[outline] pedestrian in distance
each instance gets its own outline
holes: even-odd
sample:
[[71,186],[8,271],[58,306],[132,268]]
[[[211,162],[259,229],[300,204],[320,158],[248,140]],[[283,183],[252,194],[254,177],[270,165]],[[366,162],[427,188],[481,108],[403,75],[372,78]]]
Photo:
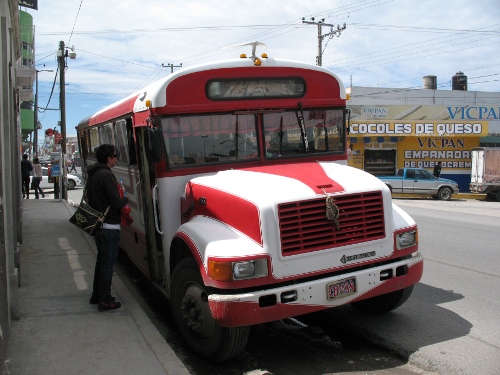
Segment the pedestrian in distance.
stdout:
[[25,198],[29,199],[30,179],[30,175],[33,170],[33,166],[32,163],[28,160],[28,156],[29,155],[25,154],[22,156],[21,165],[22,187],[23,198]]
[[71,173],[73,171],[76,173],[77,172],[75,163],[74,159],[71,159],[71,162],[69,166],[68,167],[68,173]]
[[442,163],[443,162],[439,161],[435,164],[433,171],[433,175],[437,178],[441,177],[440,176]]
[[104,221],[103,225],[95,237],[95,241],[97,249],[97,256],[94,274],[92,295],[90,299],[90,304],[98,304],[98,311],[114,310],[121,307],[121,303],[116,301],[111,295],[111,285],[114,265],[118,255],[120,235],[121,209],[129,202],[127,197],[120,197],[117,181],[111,170],[117,163],[117,150],[112,144],[102,144],[96,150],[97,163],[88,168],[88,176],[85,201],[92,207],[100,212],[104,212],[110,207]]
[[43,190],[40,188],[40,184],[42,180],[42,170],[41,165],[38,158],[34,158],[33,161],[34,176],[33,177],[33,185],[35,193],[35,199],[39,199],[39,195],[41,195],[43,199],[45,197]]

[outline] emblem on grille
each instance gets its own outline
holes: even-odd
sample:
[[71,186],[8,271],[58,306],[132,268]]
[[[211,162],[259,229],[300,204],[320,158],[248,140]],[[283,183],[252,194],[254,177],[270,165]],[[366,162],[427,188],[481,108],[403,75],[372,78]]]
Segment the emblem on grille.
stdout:
[[376,255],[376,252],[374,251],[370,252],[349,256],[343,255],[341,259],[341,262],[344,264],[348,262],[357,260],[369,257],[372,257]]
[[341,229],[340,228],[339,221],[339,208],[335,205],[333,197],[328,195],[324,189],[322,189],[324,193],[326,196],[326,219],[329,221],[333,222],[335,225],[337,230]]

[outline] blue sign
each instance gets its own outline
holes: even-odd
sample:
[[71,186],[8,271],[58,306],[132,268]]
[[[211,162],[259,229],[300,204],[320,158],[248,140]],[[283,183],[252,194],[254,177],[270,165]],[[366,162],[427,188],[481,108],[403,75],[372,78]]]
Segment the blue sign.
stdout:
[[60,177],[61,175],[61,169],[60,165],[62,158],[62,156],[60,152],[52,152],[50,153],[51,173],[51,177]]
[[57,164],[51,164],[51,177],[59,177],[60,175],[60,166],[57,162]]

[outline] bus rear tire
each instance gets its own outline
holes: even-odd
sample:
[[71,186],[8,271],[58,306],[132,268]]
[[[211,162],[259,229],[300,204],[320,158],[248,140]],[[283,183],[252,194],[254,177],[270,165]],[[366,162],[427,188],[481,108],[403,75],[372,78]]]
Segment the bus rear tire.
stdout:
[[397,308],[403,304],[410,296],[413,290],[413,286],[411,286],[406,288],[382,295],[355,302],[350,304],[358,310],[374,314],[383,314],[393,310]]
[[194,259],[186,258],[176,266],[172,275],[171,290],[171,300],[172,314],[179,331],[180,335],[194,352],[205,359],[213,363],[222,362],[239,354],[244,348],[248,340],[250,327],[222,327],[212,317],[208,304],[208,294]]

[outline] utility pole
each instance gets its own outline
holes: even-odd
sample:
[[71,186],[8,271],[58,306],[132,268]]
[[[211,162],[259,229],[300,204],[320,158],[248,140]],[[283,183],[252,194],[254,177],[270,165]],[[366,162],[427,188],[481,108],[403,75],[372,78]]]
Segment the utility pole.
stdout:
[[34,157],[38,157],[38,72],[39,72],[35,67],[36,75],[36,88],[34,108]]
[[[322,46],[322,42],[324,38],[328,36],[331,40],[335,36],[339,37],[342,31],[346,29],[346,25],[344,22],[343,26],[337,25],[337,29],[334,29],[334,25],[324,23],[325,19],[321,19],[321,20],[316,22],[314,17],[311,18],[311,21],[305,21],[304,16],[301,21],[306,24],[313,24],[318,26],[318,54],[316,59],[317,63],[317,66],[322,66],[322,53],[323,55]],[[328,26],[332,28],[329,33],[322,35],[322,26]]]
[[169,63],[166,65],[162,63],[162,67],[170,67],[171,69],[171,73],[173,73],[174,66],[175,67],[182,67],[182,63],[179,64],[181,65],[174,65],[170,63]]
[[[76,54],[74,46],[70,47],[65,47],[64,41],[60,41],[59,46],[59,50],[57,51],[58,63],[60,74],[60,110],[61,120],[60,122],[62,138],[61,150],[62,156],[60,163],[61,192],[62,199],[67,200],[66,173],[66,145],[67,141],[66,132],[66,113],[65,90],[65,82],[66,60],[67,56],[71,59],[76,59]],[[72,51],[68,53],[68,49]]]
[[67,200],[65,178],[65,168],[66,146],[66,115],[65,92],[65,49],[64,41],[60,41],[58,55],[58,59],[60,75],[60,123],[62,136],[62,140],[61,149],[62,157],[60,161],[60,168],[61,190],[61,198]]

